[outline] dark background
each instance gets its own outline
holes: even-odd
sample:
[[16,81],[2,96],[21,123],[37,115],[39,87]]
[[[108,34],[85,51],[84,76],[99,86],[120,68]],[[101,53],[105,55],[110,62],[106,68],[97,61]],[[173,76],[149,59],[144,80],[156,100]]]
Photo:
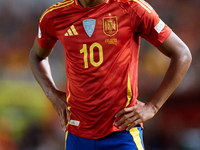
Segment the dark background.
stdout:
[[[37,32],[38,25],[38,21],[44,10],[58,1],[54,0],[0,0],[0,150],[59,150],[64,148],[64,140],[65,136],[60,127],[56,113],[50,103],[46,98],[41,89],[34,79],[29,66],[28,56]],[[165,104],[159,111],[154,118],[144,123],[144,139],[146,150],[200,150],[200,80],[199,76],[200,70],[200,4],[200,0],[148,0],[147,2],[151,4],[165,23],[169,25],[178,36],[187,44],[191,51],[193,56],[193,60],[192,65],[179,86]],[[164,75],[169,64],[169,59],[164,56],[146,41],[142,40],[139,61],[139,99],[144,102],[149,101],[161,82]],[[66,79],[65,70],[64,51],[62,45],[58,42],[50,58],[50,63],[52,67],[52,73],[56,83],[60,89],[65,90],[65,83]]]

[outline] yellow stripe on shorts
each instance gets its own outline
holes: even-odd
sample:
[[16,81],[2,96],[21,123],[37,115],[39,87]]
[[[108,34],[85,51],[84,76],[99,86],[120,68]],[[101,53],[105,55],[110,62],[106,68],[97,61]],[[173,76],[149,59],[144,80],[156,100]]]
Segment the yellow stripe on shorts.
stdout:
[[144,150],[144,148],[142,144],[142,142],[140,136],[140,132],[137,127],[132,128],[130,131],[131,136],[132,134],[133,140],[135,142],[136,146],[138,149],[139,150]]
[[66,150],[66,146],[67,140],[68,132],[67,130],[65,137],[65,146],[64,150]]

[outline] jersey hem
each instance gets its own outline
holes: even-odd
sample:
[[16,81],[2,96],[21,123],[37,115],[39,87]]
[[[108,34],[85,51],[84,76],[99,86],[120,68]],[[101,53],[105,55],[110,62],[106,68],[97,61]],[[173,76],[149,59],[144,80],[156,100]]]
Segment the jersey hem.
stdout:
[[[85,132],[81,132],[79,133],[73,132],[73,129],[69,130],[67,130],[68,132],[78,137],[86,139],[100,139],[105,137],[114,132],[123,131],[127,128],[121,129],[117,129],[119,128],[115,127],[115,130],[111,130],[107,132],[107,134],[96,136],[98,135],[87,136],[83,136],[81,135],[86,135],[86,133]],[[143,124],[144,123],[141,123],[136,126],[140,126],[143,130],[144,129]]]

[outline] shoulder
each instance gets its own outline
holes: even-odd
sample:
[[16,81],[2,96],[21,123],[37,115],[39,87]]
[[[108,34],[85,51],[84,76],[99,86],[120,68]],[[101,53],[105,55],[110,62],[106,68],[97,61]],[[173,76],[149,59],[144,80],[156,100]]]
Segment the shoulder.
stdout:
[[149,12],[153,9],[146,1],[142,0],[127,0],[129,4],[132,8],[135,8],[145,10]]
[[47,21],[48,20],[55,17],[62,12],[64,11],[62,10],[66,10],[71,8],[75,5],[73,5],[75,2],[75,0],[65,0],[61,2],[59,2],[53,5],[47,9],[45,10],[40,19],[40,23],[41,22],[45,20]]
[[130,13],[132,14],[133,13],[140,17],[144,15],[146,13],[150,13],[154,10],[153,9],[146,1],[142,0],[110,0],[111,2],[115,2],[119,3],[119,5],[125,9]]

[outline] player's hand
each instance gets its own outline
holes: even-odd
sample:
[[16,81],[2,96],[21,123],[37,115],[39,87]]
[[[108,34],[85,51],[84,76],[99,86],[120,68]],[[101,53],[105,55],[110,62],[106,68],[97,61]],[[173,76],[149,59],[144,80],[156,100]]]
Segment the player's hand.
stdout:
[[52,104],[58,115],[60,124],[62,128],[63,131],[66,132],[66,126],[68,122],[69,120],[70,122],[70,113],[68,109],[68,103],[66,101],[66,93],[58,90],[55,90],[54,92],[50,94],[48,98],[49,98]]
[[118,127],[120,129],[126,128],[127,132],[129,130],[140,123],[142,123],[150,119],[156,114],[157,110],[151,103],[146,103],[146,104],[139,101],[137,101],[136,105],[132,107],[125,108],[119,111],[115,116],[115,118],[122,117],[116,122],[114,122],[114,125]]

